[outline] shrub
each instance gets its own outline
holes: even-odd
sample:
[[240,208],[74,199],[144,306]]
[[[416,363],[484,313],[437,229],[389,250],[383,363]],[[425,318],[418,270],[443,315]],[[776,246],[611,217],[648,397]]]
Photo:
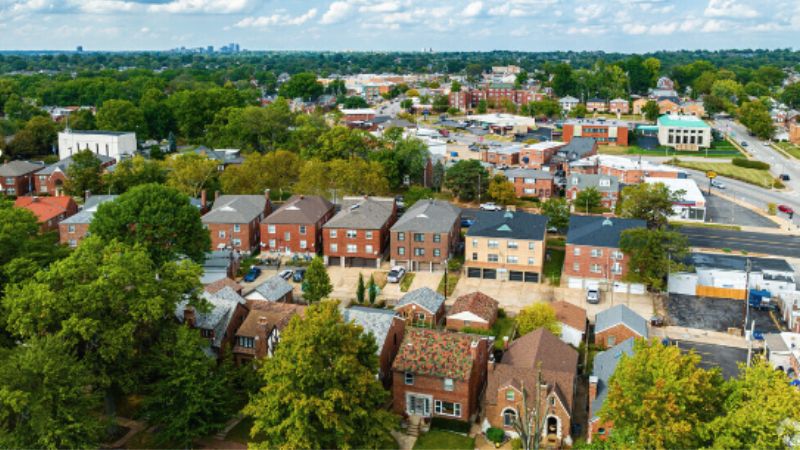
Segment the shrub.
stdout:
[[448,271],[453,272],[459,272],[461,269],[463,262],[463,260],[459,258],[454,258],[449,260],[448,261]]
[[767,214],[773,216],[777,214],[777,205],[774,203],[768,203],[767,208]]
[[431,418],[431,428],[452,431],[465,434],[469,433],[471,424],[468,422],[466,422],[438,417]]
[[762,170],[768,170],[770,167],[770,165],[761,161],[750,160],[745,158],[732,158],[732,164],[736,166],[741,167]]
[[522,448],[522,442],[520,438],[516,438],[511,440],[511,446],[512,450],[521,450]]
[[499,443],[503,442],[505,438],[505,431],[501,429],[492,427],[492,428],[487,429],[486,434],[487,439],[492,442]]

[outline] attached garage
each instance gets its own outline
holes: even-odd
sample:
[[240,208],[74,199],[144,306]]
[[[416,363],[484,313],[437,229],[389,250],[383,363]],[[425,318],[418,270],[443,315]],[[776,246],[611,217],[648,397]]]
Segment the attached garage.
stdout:
[[496,269],[483,269],[483,274],[482,278],[487,279],[497,279],[497,273]]
[[351,257],[346,259],[346,267],[355,267],[372,268],[376,267],[376,259],[365,258]]
[[537,283],[539,282],[539,273],[529,272],[525,272],[524,275],[524,282]]
[[467,277],[470,278],[481,278],[481,269],[479,268],[467,268]]
[[328,265],[331,266],[340,266],[341,264],[341,257],[335,256],[329,256],[328,259]]
[[509,274],[509,281],[519,281],[519,282],[523,281],[524,276],[523,272],[519,271],[510,271]]

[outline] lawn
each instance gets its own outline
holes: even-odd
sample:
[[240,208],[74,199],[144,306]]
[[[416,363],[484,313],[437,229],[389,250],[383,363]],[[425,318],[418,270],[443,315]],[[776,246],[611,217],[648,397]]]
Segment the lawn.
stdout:
[[415,277],[415,273],[411,272],[412,273],[407,273],[401,281],[400,284],[400,288],[401,292],[407,292],[409,289]]
[[560,280],[565,254],[565,249],[556,247],[548,247],[546,251],[549,258],[545,257],[544,270],[544,276],[546,280],[549,280],[551,285],[558,286],[560,285]]
[[706,172],[713,171],[719,175],[735,179],[769,189],[774,186],[780,186],[779,182],[766,170],[753,169],[736,166],[731,163],[711,162],[683,161],[676,160],[670,163],[677,166]]
[[[454,271],[447,271],[447,285],[448,295],[452,293],[454,290],[460,277],[460,271],[452,272]],[[437,288],[437,292],[444,295],[445,280],[445,276],[443,275]]]
[[499,314],[497,319],[492,327],[492,332],[496,339],[494,343],[494,348],[501,351],[504,347],[503,337],[508,335],[509,341],[513,340],[515,331],[516,323],[515,319],[513,317],[509,317],[503,313],[504,314]]
[[671,225],[679,227],[697,227],[702,228],[723,229],[730,230],[741,231],[741,227],[737,225],[730,225],[711,223],[684,222],[679,221],[671,221],[670,224]]
[[780,142],[773,144],[778,148],[792,157],[797,158],[795,159],[800,159],[800,146],[798,146],[788,142]]
[[660,146],[654,149],[644,149],[634,144],[626,147],[619,146],[605,145],[598,146],[600,154],[618,155],[633,155],[656,156],[694,156],[714,158],[730,158],[742,156],[741,152],[732,144],[728,141],[724,140],[718,140],[713,142],[711,147],[707,150],[693,151],[676,151],[668,147]]
[[475,439],[452,432],[448,431],[432,429],[427,433],[421,435],[417,440],[413,448],[416,450],[423,450],[427,449],[434,450],[445,450],[452,449],[473,450],[475,447]]

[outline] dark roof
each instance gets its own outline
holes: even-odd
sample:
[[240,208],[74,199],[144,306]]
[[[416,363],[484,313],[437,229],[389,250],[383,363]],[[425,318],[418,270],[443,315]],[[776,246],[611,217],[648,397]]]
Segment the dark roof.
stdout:
[[454,333],[421,328],[407,328],[401,347],[392,366],[393,370],[443,378],[450,378],[460,380],[468,380],[471,373],[475,358],[471,349],[473,345],[481,345],[479,341],[485,337],[461,333]]
[[599,412],[607,395],[608,389],[608,382],[615,371],[618,363],[623,354],[630,356],[633,355],[634,338],[629,338],[621,343],[605,351],[596,354],[594,358],[592,376],[597,378],[597,388],[595,401],[591,402],[590,420],[595,419]]
[[267,198],[263,195],[222,195],[215,200],[211,211],[202,216],[202,222],[206,224],[245,224],[249,223],[263,213],[266,207]]
[[344,322],[352,322],[362,327],[365,333],[371,333],[376,341],[378,356],[382,352],[391,327],[396,319],[401,320],[394,311],[390,310],[355,306],[351,306],[342,312]]
[[556,154],[570,161],[580,159],[593,151],[597,144],[595,139],[590,137],[573,137],[568,144],[558,150]]
[[[70,156],[46,167],[35,173],[38,175],[49,175],[53,173],[57,170],[64,172],[66,172],[67,168],[71,165],[74,157]],[[115,159],[111,157],[103,155],[96,154],[95,157],[104,165],[115,161]]]
[[28,174],[44,167],[43,163],[15,160],[4,164],[0,165],[0,176],[5,177],[14,177]]
[[595,335],[617,325],[622,324],[642,337],[646,339],[648,335],[647,320],[642,317],[625,305],[620,304],[602,311],[596,314],[595,325]]
[[334,205],[323,197],[317,196],[294,195],[270,215],[264,219],[264,223],[279,224],[314,224],[333,209]]
[[751,263],[751,271],[758,272],[765,271],[795,272],[785,259],[769,258],[762,258],[719,254],[703,253],[691,253],[685,262],[689,265],[696,267],[713,268],[727,270],[746,271],[746,261],[749,259]]
[[302,305],[261,301],[253,301],[249,303],[250,310],[247,316],[235,333],[239,336],[255,337],[260,335],[259,330],[263,330],[268,333],[274,327],[280,330],[284,328],[295,315],[299,315],[303,317],[305,313],[306,306]]
[[413,232],[431,232],[448,233],[453,230],[454,224],[458,221],[461,214],[460,208],[446,201],[429,199],[424,199],[418,201],[401,216],[391,229],[392,232],[400,231]]
[[343,197],[341,210],[322,227],[327,228],[336,228],[365,229],[370,230],[381,229],[392,216],[395,209],[395,200],[392,198],[374,197]]
[[448,313],[448,316],[452,316],[461,312],[470,312],[474,314],[490,323],[496,318],[499,305],[498,301],[478,291],[463,295],[457,298]]
[[544,240],[548,219],[546,216],[539,215],[522,212],[500,211],[481,211],[476,214],[475,223],[468,229],[467,236],[492,237],[521,239],[532,240]]
[[587,100],[587,103],[604,103],[607,101],[604,99],[596,97],[595,97]]
[[638,219],[631,219],[611,218],[600,216],[587,216],[571,215],[569,223],[569,229],[566,242],[567,244],[591,246],[596,247],[619,248],[621,233],[625,230],[646,227],[646,221]]
[[510,169],[502,172],[505,177],[510,180],[513,180],[517,178],[548,179],[553,179],[554,177],[552,173],[541,170],[533,169],[528,169],[519,168],[515,169]]

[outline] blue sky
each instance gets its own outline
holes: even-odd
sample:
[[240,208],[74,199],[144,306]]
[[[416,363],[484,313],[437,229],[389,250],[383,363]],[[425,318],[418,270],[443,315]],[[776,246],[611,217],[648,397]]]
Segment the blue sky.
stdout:
[[504,49],[535,51],[558,50],[591,50],[642,52],[664,49],[781,48],[796,46],[800,40],[800,0],[281,0],[0,0],[0,50],[69,49],[82,44],[86,50],[154,50],[212,45],[218,47],[229,42],[238,42],[242,48],[262,50],[417,50],[432,47],[435,51]]

